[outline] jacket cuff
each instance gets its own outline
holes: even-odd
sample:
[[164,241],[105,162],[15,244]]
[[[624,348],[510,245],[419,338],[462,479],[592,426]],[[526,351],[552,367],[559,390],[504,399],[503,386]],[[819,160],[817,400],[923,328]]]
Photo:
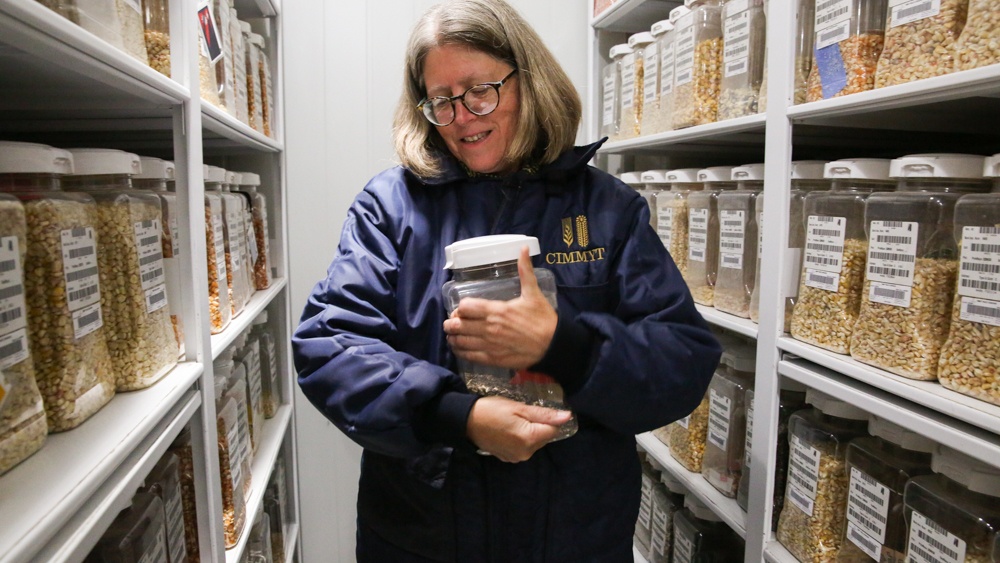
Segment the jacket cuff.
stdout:
[[467,432],[467,423],[470,411],[474,403],[479,397],[473,394],[454,391],[447,391],[428,402],[421,408],[416,420],[414,430],[418,438],[427,443],[460,446],[468,443]]
[[528,369],[549,375],[558,381],[567,395],[571,395],[583,387],[589,376],[592,358],[596,343],[597,336],[583,325],[560,315],[551,343],[543,358]]

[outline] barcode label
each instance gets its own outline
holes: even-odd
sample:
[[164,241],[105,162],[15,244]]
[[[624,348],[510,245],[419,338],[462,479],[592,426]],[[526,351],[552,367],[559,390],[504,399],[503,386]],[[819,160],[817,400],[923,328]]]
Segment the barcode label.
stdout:
[[1000,229],[993,227],[964,227],[962,232],[961,251],[961,260],[958,285],[958,295],[990,300],[1000,300]]
[[99,290],[98,286],[89,286],[77,291],[72,291],[68,293],[69,300],[83,300],[93,295],[97,294]]
[[801,511],[808,516],[812,516],[814,507],[814,500],[810,498],[803,488],[793,480],[790,479],[787,487],[787,498]]
[[0,371],[4,370],[25,360],[29,356],[29,351],[26,328],[22,328],[0,336]]
[[750,15],[747,2],[727,2],[725,9],[726,14],[723,33],[723,63],[725,68],[724,77],[736,76],[747,72],[750,34]]
[[675,58],[674,44],[672,42],[661,50],[660,71],[660,91],[661,95],[672,93],[674,84]]
[[1000,326],[1000,301],[986,300],[969,297],[962,297],[960,312],[960,318],[965,321],[984,324],[992,326]]
[[961,563],[965,560],[966,548],[966,543],[957,536],[949,532],[917,511],[913,511],[911,517],[911,524],[907,549],[907,561],[915,563]]
[[[837,217],[810,215],[807,220],[806,244],[804,260],[807,267],[836,274],[841,272],[843,265],[843,254],[845,242],[846,226],[846,217]],[[837,287],[833,287],[830,291],[835,291]]]
[[87,257],[95,254],[95,248],[92,246],[82,248],[75,248],[68,250],[68,257],[73,259]]
[[661,502],[657,502],[656,497],[654,497],[652,513],[651,536],[651,542],[650,549],[652,553],[657,555],[662,558],[665,558],[667,554],[667,546],[671,537],[673,509],[668,500],[666,506]]
[[743,255],[745,251],[746,219],[744,211],[740,210],[721,210],[720,215],[720,266],[725,268],[738,269],[743,269]]
[[691,563],[694,549],[693,538],[690,537],[686,530],[677,525],[677,521],[675,518],[674,533],[674,541],[673,563]]
[[68,308],[72,311],[78,311],[100,301],[98,268],[96,256],[96,237],[92,227],[79,227],[61,231],[61,248],[63,260],[63,271],[65,282]]
[[706,260],[708,223],[709,213],[709,209],[702,208],[689,210],[689,260],[705,262]]
[[641,478],[641,490],[640,505],[638,517],[638,522],[641,527],[646,528],[650,528],[652,505],[652,500],[653,480],[644,473]]
[[815,50],[819,50],[846,40],[851,37],[850,17],[848,13],[845,19],[839,20],[832,24],[831,26],[816,32]]
[[940,0],[890,0],[889,5],[889,27],[892,28],[921,20],[927,18],[937,16],[940,12]]
[[847,521],[847,536],[848,540],[860,549],[875,561],[881,561],[882,544],[864,532],[852,521]]
[[217,270],[217,279],[220,288],[227,286],[227,272],[225,256],[225,243],[223,222],[221,210],[221,203],[216,201],[211,201],[211,207],[212,223],[213,245],[215,253],[215,259]]
[[[227,243],[230,250],[230,263],[234,273],[241,271],[244,260],[245,250],[244,246],[245,240],[245,236],[241,236],[240,233],[245,233],[245,229],[239,201],[233,201],[233,196],[227,195],[226,207],[227,211],[226,216],[226,231]],[[242,196],[234,196],[237,200]]]
[[683,17],[678,23],[675,33],[676,33],[675,84],[678,87],[690,83],[692,79],[693,66],[694,60],[694,39],[693,12]]
[[0,238],[0,336],[24,328],[26,324],[26,306],[24,292],[22,272],[20,264],[20,252],[18,240],[16,236]]
[[870,244],[867,258],[868,262],[867,275],[868,280],[913,287],[913,265],[916,259],[919,225],[915,222],[881,221],[871,221],[870,226]]
[[890,491],[888,487],[857,468],[851,466],[847,513],[847,520],[852,522],[880,544],[885,543],[889,509]]
[[744,471],[747,471],[751,464],[751,450],[753,431],[754,403],[753,398],[754,394],[753,389],[748,389],[745,395],[746,407],[745,449],[744,458]]
[[818,489],[819,472],[821,455],[820,451],[794,435],[790,438],[791,448],[791,453],[789,465],[789,478],[804,490],[810,499],[815,499]]
[[602,126],[608,126],[612,124],[614,116],[613,114],[614,110],[615,82],[613,73],[604,78],[603,86],[602,113],[602,118],[601,122]]
[[658,196],[656,205],[657,211],[657,233],[661,241],[665,248],[670,249],[672,240],[674,208],[667,202],[660,202]]
[[739,270],[742,270],[743,266],[743,258],[741,254],[722,253],[720,256],[720,266],[724,268]]
[[870,285],[868,298],[872,302],[879,303],[898,307],[907,308],[910,306],[912,294],[912,288],[908,286],[898,285],[872,281]]
[[[242,491],[243,483],[243,478],[241,472],[241,460],[238,450],[240,441],[238,423],[235,416],[225,417],[226,424],[225,428],[226,432],[227,446],[232,483],[234,491]],[[225,416],[225,409],[222,416]],[[231,407],[226,407],[234,411]]]
[[839,288],[839,275],[817,270],[807,268],[804,282],[806,286],[833,292],[837,292]]
[[85,336],[97,330],[103,326],[100,302],[77,311],[72,314],[72,319],[75,339],[79,340]]
[[644,54],[644,80],[643,95],[646,103],[651,103],[655,101],[659,91],[657,87],[657,83],[659,75],[658,67],[657,66],[660,59],[656,43],[654,43],[645,47]]
[[182,499],[180,488],[176,484],[163,493],[165,506],[166,524],[168,539],[169,561],[178,563],[186,560],[186,547],[185,543]]
[[621,61],[622,65],[621,78],[621,106],[623,113],[622,118],[624,122],[625,111],[630,110],[634,102],[635,78],[635,53],[623,57]]
[[147,314],[150,314],[164,307],[168,304],[167,294],[165,284],[160,285],[145,291],[145,298]]
[[720,394],[714,389],[710,389],[710,408],[708,426],[708,442],[725,452],[730,428],[732,409],[731,399]]

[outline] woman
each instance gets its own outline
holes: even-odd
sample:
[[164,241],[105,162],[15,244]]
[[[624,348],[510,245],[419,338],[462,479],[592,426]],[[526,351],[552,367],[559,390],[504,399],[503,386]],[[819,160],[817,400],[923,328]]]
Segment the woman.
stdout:
[[[587,165],[600,145],[572,147],[582,111],[577,92],[535,32],[503,0],[451,0],[429,10],[415,26],[408,48],[404,89],[395,118],[394,141],[402,165],[375,176],[352,204],[329,275],[314,288],[292,342],[300,386],[311,402],[364,450],[358,500],[358,561],[449,561],[631,561],[631,540],[639,504],[640,474],[633,436],[688,415],[701,400],[721,350],[697,311],[675,265],[649,225],[648,209],[640,196],[613,177]],[[466,299],[448,319],[440,288],[450,277],[444,267],[444,247],[458,240],[500,232],[537,236],[542,250],[537,265],[552,269],[558,283],[558,313],[541,298],[526,251],[518,261],[523,295],[509,302]],[[546,373],[561,383],[581,428],[572,438],[550,443],[568,414],[495,397],[479,398],[469,393],[456,373],[456,356],[475,362]]]

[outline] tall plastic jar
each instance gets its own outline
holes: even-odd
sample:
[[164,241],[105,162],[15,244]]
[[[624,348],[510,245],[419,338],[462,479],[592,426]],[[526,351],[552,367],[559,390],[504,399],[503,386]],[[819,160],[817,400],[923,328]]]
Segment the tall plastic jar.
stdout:
[[124,46],[122,38],[122,28],[116,3],[108,1],[98,2],[92,2],[73,0],[39,0],[41,3],[87,31],[119,49],[124,50]]
[[905,83],[915,80],[948,74],[955,69],[954,45],[966,22],[969,0],[939,0],[928,4],[901,2],[889,2],[886,17],[885,44],[877,64],[875,83],[876,88]]
[[144,64],[148,63],[148,58],[144,35],[144,29],[143,12],[140,0],[114,0],[115,8],[118,14],[118,19],[121,26],[122,48],[127,53]]
[[244,381],[245,385],[245,392],[248,403],[248,422],[252,447],[254,454],[259,450],[265,417],[263,409],[261,357],[259,339],[247,337],[245,346],[237,354],[233,361],[242,363],[245,375]]
[[209,305],[211,334],[221,333],[230,323],[232,316],[228,285],[228,275],[225,254],[224,217],[221,190],[221,185],[225,180],[225,170],[214,166],[204,165],[206,243]]
[[[994,64],[1000,61],[1000,29],[997,25],[997,12],[995,3],[991,0],[969,0],[967,15],[964,26],[958,39],[954,44],[955,60],[954,65],[956,70],[966,70]],[[1000,552],[996,557],[1000,561]]]
[[36,381],[44,403],[49,432],[58,432],[76,427],[103,407],[115,394],[115,376],[106,341],[101,305],[101,290],[108,285],[104,272],[98,270],[98,212],[93,198],[86,194],[63,192],[61,180],[73,171],[73,156],[67,151],[32,143],[2,142],[0,146],[0,190],[18,198],[24,207],[27,230],[24,275],[28,328],[27,338]]
[[178,457],[178,470],[181,494],[183,517],[185,549],[188,555],[189,561],[198,561],[200,554],[198,539],[194,460],[190,427],[185,427],[170,446],[169,451]]
[[[537,238],[520,235],[490,235],[455,242],[445,248],[446,268],[452,270],[453,278],[442,289],[449,314],[455,310],[464,296],[496,300],[509,300],[520,296],[520,282],[517,270],[517,260],[523,247],[528,246],[532,256],[540,253]],[[553,378],[541,373],[483,365],[459,359],[459,367],[463,380],[470,391],[481,396],[500,396],[524,403],[562,410],[569,410],[563,399],[563,389]],[[549,270],[536,267],[534,271],[541,290],[552,307],[557,307],[555,278]],[[555,440],[568,438],[577,432],[576,416],[562,426]]]
[[766,59],[766,20],[764,12],[764,0],[725,0],[723,7],[723,38],[722,77],[720,83],[720,96],[717,116],[720,121],[754,114],[758,112],[758,102]]
[[[682,483],[667,471],[660,468],[660,479],[659,483],[654,484],[653,495],[651,525],[651,535],[649,552],[647,560],[651,563],[670,563],[673,549],[673,539],[674,517],[677,512],[684,508],[684,498],[688,491]],[[654,468],[658,466],[657,461],[651,460]]]
[[244,172],[241,175],[240,191],[245,193],[250,197],[252,219],[253,237],[248,243],[250,250],[250,257],[253,263],[253,273],[254,285],[257,290],[267,289],[271,283],[271,273],[269,241],[268,206],[266,197],[259,191],[260,181],[259,174]]
[[131,177],[142,172],[138,155],[111,149],[72,149],[76,172],[63,180],[64,188],[86,192],[97,202],[98,222],[97,264],[108,282],[101,285],[106,297],[102,302],[102,313],[107,327],[106,338],[115,373],[117,391],[131,391],[146,388],[158,381],[177,364],[178,348],[170,317],[162,248],[162,212],[159,198],[151,193],[134,189]]
[[848,443],[854,438],[866,435],[869,415],[854,406],[809,388],[805,400],[814,407],[794,413],[789,420],[790,453],[787,490],[777,529],[777,539],[800,561],[833,561],[841,546],[841,534],[847,507],[849,479],[845,462]]
[[703,186],[703,190],[688,193],[688,261],[686,274],[684,278],[696,303],[708,306],[714,306],[714,291],[718,272],[720,227],[718,213],[718,198],[721,193],[736,189],[736,182],[731,181],[732,167],[720,166],[698,170],[697,179]]
[[209,5],[200,6],[197,14],[199,34],[199,83],[201,99],[219,108],[224,108],[219,96],[219,83],[216,77],[216,65],[221,63],[223,56],[221,48],[216,51],[210,52],[208,47],[209,43],[217,45],[221,41],[213,12]]
[[[797,299],[801,276],[802,253],[805,246],[805,224],[803,218],[803,208],[805,196],[810,193],[830,189],[831,181],[824,179],[824,161],[792,161],[791,176],[788,238],[785,253],[785,270],[782,277],[785,299],[783,330],[789,333],[793,308]],[[750,302],[750,319],[759,323],[759,312],[761,265],[761,253],[763,246],[763,223],[764,197],[757,197],[755,204],[755,213],[758,236],[755,281]]]
[[723,41],[722,18],[722,5],[720,0],[685,0],[685,5],[691,9],[691,13],[681,18],[676,25],[677,34],[675,72],[674,125],[675,129],[711,123],[717,120],[720,84],[722,73],[722,47]]
[[219,92],[219,97],[224,107],[230,115],[236,116],[235,82],[234,60],[232,50],[230,17],[232,8],[230,0],[213,0],[212,5],[222,53],[221,59],[217,62],[215,67],[217,84]]
[[988,190],[988,184],[982,180],[983,156],[930,154],[908,156],[892,161],[890,175],[899,181],[897,191],[873,194],[867,201],[865,215],[868,250],[866,274],[859,317],[852,336],[850,353],[854,359],[911,379],[936,380],[941,348],[948,334],[958,266],[958,250],[953,234],[954,207],[964,193]]
[[273,417],[281,403],[281,394],[278,364],[274,342],[268,323],[268,313],[265,309],[252,321],[251,338],[256,338],[259,343],[261,375],[261,395],[264,417],[269,418]]
[[877,62],[884,44],[884,29],[887,0],[815,0],[815,39],[812,64],[808,79],[807,101],[815,101],[870,90],[874,87]]
[[246,64],[248,108],[249,125],[256,131],[263,132],[264,128],[263,115],[263,105],[262,86],[260,82],[260,59],[263,40],[259,35],[251,32],[249,24],[241,21],[241,30],[243,35],[246,52],[245,60]]
[[132,499],[131,505],[117,515],[92,552],[94,560],[111,563],[150,562],[160,562],[167,561],[167,545],[165,532],[164,507],[159,497],[150,493],[138,493]]
[[989,562],[1000,532],[1000,470],[945,446],[939,444],[932,456],[931,467],[935,474],[913,477],[906,486],[904,495],[905,515],[908,526],[907,551],[909,561],[940,561]]
[[645,79],[644,90],[644,105],[641,125],[640,129],[644,135],[650,135],[670,130],[672,123],[672,111],[667,111],[666,107],[667,101],[672,109],[673,101],[673,67],[674,63],[673,24],[668,20],[663,20],[653,24],[650,30],[654,40],[644,51],[645,60],[644,65]]
[[669,183],[669,191],[658,192],[656,199],[657,234],[670,254],[682,275],[686,275],[688,261],[689,215],[688,195],[693,191],[701,190],[703,184],[697,181],[697,168],[688,168],[665,171],[664,180]]
[[247,246],[245,211],[247,200],[243,195],[232,191],[232,186],[240,184],[241,180],[239,173],[226,171],[226,181],[222,185],[222,195],[224,219],[225,242],[228,259],[227,264],[227,272],[231,278],[231,285],[233,289],[231,296],[231,301],[237,301],[234,305],[234,317],[240,314],[249,302],[255,289],[253,285],[252,276],[249,265],[249,254]]
[[731,347],[724,351],[722,359],[723,369],[717,372],[710,383],[708,393],[710,401],[707,437],[701,472],[704,478],[726,497],[735,498],[738,490],[744,458],[744,450],[746,434],[746,413],[745,394],[747,390],[753,388],[756,356],[755,348],[751,345]]
[[239,408],[235,399],[226,394],[226,377],[216,377],[215,386],[218,450],[221,486],[224,533],[224,542],[227,549],[235,546],[245,525],[246,517],[246,503],[244,493],[244,483],[242,459],[240,452]]
[[635,190],[640,195],[641,195],[646,203],[650,213],[650,224],[654,231],[657,227],[657,217],[655,211],[655,190],[647,188],[646,183],[643,179],[643,172],[625,172],[619,175],[619,179],[627,185]]
[[610,61],[602,70],[602,100],[601,135],[614,139],[618,138],[620,124],[621,104],[620,100],[621,84],[621,62],[623,57],[632,51],[627,44],[619,44],[612,47],[609,53]]
[[[797,6],[795,28],[795,55],[793,84],[794,90],[792,105],[807,102],[808,81],[814,58],[815,31],[815,0],[797,0]],[[762,112],[766,109],[766,99],[762,92],[761,98]],[[768,71],[765,66],[765,76]]]
[[235,344],[213,362],[213,368],[215,375],[216,390],[221,391],[223,400],[230,399],[236,404],[237,438],[235,454],[241,467],[242,488],[246,499],[252,490],[252,465],[253,451],[251,433],[249,422],[249,402],[246,392],[246,371],[242,364],[235,361],[233,355]]
[[750,318],[749,308],[755,282],[758,239],[758,227],[755,214],[756,202],[763,191],[764,179],[764,163],[739,166],[732,169],[732,180],[737,181],[737,190],[720,193],[718,200],[719,223],[720,227],[718,276],[715,287],[714,304],[717,309],[744,318]]
[[910,478],[931,473],[930,463],[935,444],[932,440],[872,414],[869,420],[869,437],[854,438],[848,446],[846,460],[850,483],[845,526],[837,561],[843,563],[867,563],[873,559],[877,561],[901,561],[905,560],[907,526],[904,516],[903,495],[905,486]]
[[739,546],[739,538],[725,522],[694,495],[689,494],[685,496],[684,508],[674,515],[673,562],[680,563],[720,562],[733,560],[734,554],[744,552]]
[[272,78],[268,54],[265,42],[262,36],[251,37],[258,49],[258,68],[261,91],[262,129],[264,134],[269,137],[274,137],[274,95]]
[[230,38],[232,47],[233,59],[236,112],[235,117],[241,122],[249,126],[247,88],[246,61],[246,48],[240,22],[236,9],[232,8],[230,14]]
[[628,43],[633,52],[622,58],[621,106],[621,124],[619,130],[619,138],[624,139],[633,138],[642,134],[641,125],[644,107],[645,59],[645,52],[648,46],[655,52],[655,40],[650,32],[641,32],[629,36]]
[[150,493],[160,498],[164,509],[165,533],[167,561],[171,563],[180,563],[188,561],[185,540],[185,531],[183,515],[183,505],[180,481],[179,464],[178,456],[168,451],[153,468],[145,480],[145,485],[141,491]]
[[867,253],[864,216],[865,201],[875,191],[890,191],[896,184],[889,179],[889,159],[850,159],[830,162],[825,165],[824,176],[832,182],[830,191],[807,194],[803,206],[803,213],[806,226],[805,248],[798,297],[793,309],[790,331],[793,338],[841,354],[847,354],[860,307]]
[[[671,456],[675,459],[689,471],[696,473],[701,472],[707,437],[710,403],[709,394],[706,393],[699,404],[689,415],[675,421],[670,427],[669,442],[668,446]],[[715,373],[719,373],[720,367]]]
[[640,179],[643,184],[642,189],[638,191],[646,200],[649,207],[651,221],[651,225],[658,234],[660,233],[660,224],[661,218],[659,214],[659,210],[657,200],[669,190],[669,183],[664,179],[668,170],[656,169],[644,171],[640,174]]
[[169,0],[142,0],[144,34],[148,65],[167,77],[171,77],[169,6]]

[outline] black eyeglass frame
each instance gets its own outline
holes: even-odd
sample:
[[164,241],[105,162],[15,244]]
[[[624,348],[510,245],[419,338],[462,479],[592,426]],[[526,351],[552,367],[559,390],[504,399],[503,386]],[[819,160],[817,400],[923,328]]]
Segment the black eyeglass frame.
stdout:
[[[511,77],[519,71],[515,67],[511,72],[499,81],[482,83],[471,86],[460,95],[452,96],[436,96],[423,99],[416,107],[432,125],[443,127],[447,126],[454,122],[457,113],[455,110],[455,102],[460,99],[464,107],[473,115],[482,116],[488,115],[497,109],[500,103],[500,87],[507,83]],[[465,96],[472,90],[484,86],[488,86],[493,88],[497,95],[497,104],[487,112],[479,113],[469,107],[465,100]],[[451,104],[452,110],[452,116],[451,120],[443,124],[435,123],[424,109],[430,101],[437,100],[446,100]]]

